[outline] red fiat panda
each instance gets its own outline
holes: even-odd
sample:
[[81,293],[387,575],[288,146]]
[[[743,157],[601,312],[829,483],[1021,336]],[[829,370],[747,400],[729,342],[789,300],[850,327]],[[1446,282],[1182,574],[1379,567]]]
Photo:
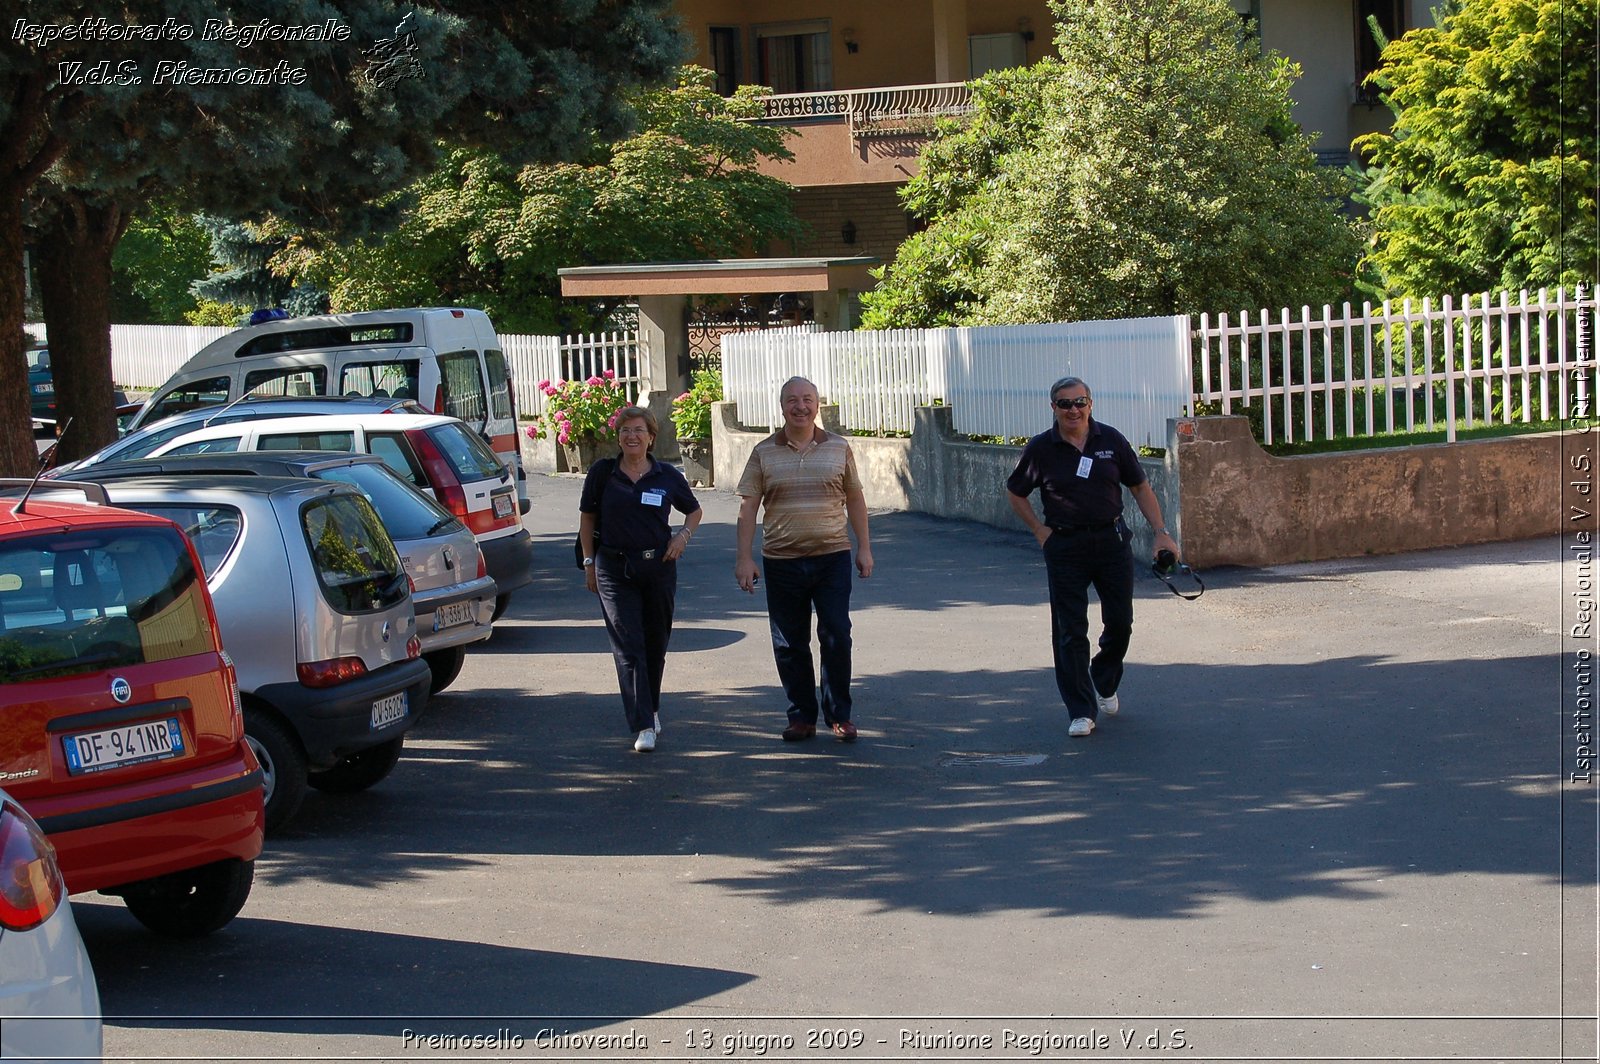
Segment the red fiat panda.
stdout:
[[[246,745],[233,665],[223,650],[202,569],[182,532],[172,522],[103,505],[12,497],[0,500],[0,782],[37,822],[55,846],[68,891],[120,895],[134,917],[156,932],[183,938],[209,934],[233,919],[248,897],[263,836],[262,776]],[[85,491],[103,502],[105,494],[90,484]]]

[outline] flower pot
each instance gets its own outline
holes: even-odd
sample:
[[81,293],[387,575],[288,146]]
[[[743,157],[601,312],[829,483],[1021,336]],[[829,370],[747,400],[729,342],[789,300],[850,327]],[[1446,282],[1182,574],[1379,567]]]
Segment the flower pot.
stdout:
[[605,456],[605,443],[593,436],[585,435],[571,438],[569,442],[561,445],[566,472],[586,473],[597,459]]
[[704,487],[713,487],[712,441],[708,439],[679,439],[678,443],[685,477],[692,485]]

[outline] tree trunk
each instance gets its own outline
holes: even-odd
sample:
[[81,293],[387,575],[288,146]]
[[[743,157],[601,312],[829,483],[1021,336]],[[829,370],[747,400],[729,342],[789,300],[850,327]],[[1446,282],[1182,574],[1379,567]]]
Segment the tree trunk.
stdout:
[[0,476],[32,476],[37,466],[37,452],[32,431],[30,396],[28,391],[23,324],[25,311],[24,254],[21,197],[7,190],[0,193]]
[[59,425],[63,427],[57,460],[71,461],[85,456],[117,439],[109,333],[112,253],[126,228],[129,214],[121,204],[100,198],[90,199],[72,192],[59,192],[50,198],[56,212],[40,231],[36,256],[41,301],[47,323]]

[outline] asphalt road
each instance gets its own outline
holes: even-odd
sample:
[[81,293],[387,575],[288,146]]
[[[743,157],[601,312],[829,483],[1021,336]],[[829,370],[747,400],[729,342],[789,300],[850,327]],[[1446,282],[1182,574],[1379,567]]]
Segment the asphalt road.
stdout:
[[536,580],[419,724],[394,775],[365,795],[312,797],[286,835],[269,840],[249,906],[227,930],[196,944],[155,939],[108,898],[75,901],[107,1012],[106,1059],[487,1060],[1483,1059],[1595,1058],[1594,789],[1562,784],[1571,768],[1572,652],[1562,639],[1572,568],[1557,540],[1212,574],[1204,598],[1186,603],[1144,578],[1121,713],[1086,740],[1070,740],[1052,679],[1041,558],[1029,535],[905,514],[873,515],[878,572],[855,589],[857,744],[780,742],[784,716],[761,601],[734,586],[732,495],[706,492],[707,519],[684,561],[659,751],[633,754],[598,609],[570,560],[579,480],[535,478]]

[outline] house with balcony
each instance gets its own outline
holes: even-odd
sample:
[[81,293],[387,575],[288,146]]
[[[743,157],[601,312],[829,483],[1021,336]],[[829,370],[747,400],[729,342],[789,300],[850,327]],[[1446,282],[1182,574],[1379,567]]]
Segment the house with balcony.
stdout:
[[[896,193],[916,172],[930,116],[961,114],[971,106],[967,81],[993,69],[1031,64],[1054,51],[1055,23],[1043,0],[678,0],[674,5],[690,44],[691,61],[715,71],[719,90],[728,95],[740,84],[762,84],[774,89],[765,120],[793,127],[793,162],[772,164],[767,170],[796,186],[796,211],[811,227],[810,235],[793,247],[770,249],[773,253],[803,256],[873,256],[887,261],[915,224],[901,208]],[[1230,0],[1241,19],[1252,22],[1263,46],[1299,62],[1303,74],[1294,91],[1297,121],[1314,135],[1319,157],[1332,166],[1347,163],[1352,138],[1386,126],[1389,114],[1361,82],[1377,65],[1379,51],[1367,27],[1370,16],[1390,38],[1431,21],[1431,0]]]

